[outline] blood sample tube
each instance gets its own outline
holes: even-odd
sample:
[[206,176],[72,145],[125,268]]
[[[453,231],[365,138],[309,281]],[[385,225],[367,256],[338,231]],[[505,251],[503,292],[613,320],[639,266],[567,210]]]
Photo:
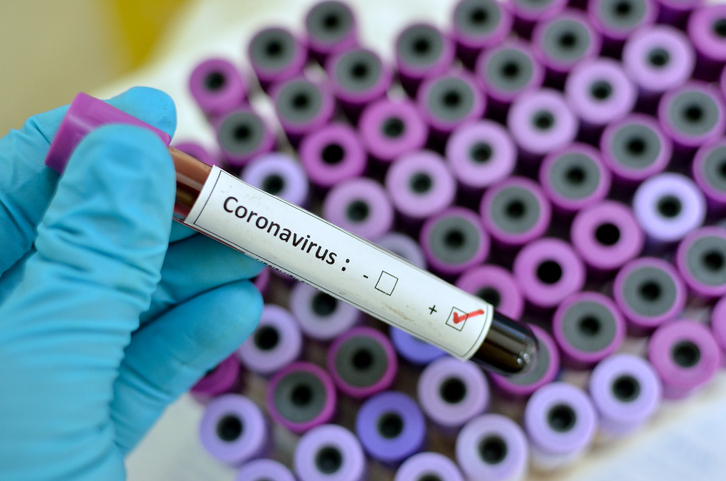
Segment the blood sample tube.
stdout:
[[487,187],[498,184],[512,173],[516,164],[516,148],[507,130],[497,123],[489,120],[484,120],[465,124],[455,130],[448,139],[445,152],[447,161],[467,200],[479,200],[479,196]]
[[345,180],[338,184],[329,191],[325,198],[322,208],[323,218],[340,227],[354,234],[370,240],[375,241],[391,230],[394,217],[394,211],[385,189],[375,180],[363,178]]
[[539,349],[539,357],[532,370],[527,373],[507,377],[495,374],[490,377],[496,390],[506,398],[521,399],[529,396],[541,387],[554,381],[559,372],[560,366],[560,356],[557,346],[551,336],[538,326],[530,326],[538,341]]
[[573,220],[570,236],[572,246],[591,271],[598,277],[620,268],[640,254],[645,242],[645,236],[642,230],[629,207],[618,202],[607,200],[580,211]]
[[363,107],[368,104],[383,97],[391,84],[392,78],[392,70],[376,53],[371,50],[363,48],[354,48],[333,56],[327,63],[326,69],[331,87],[339,103],[345,112],[356,121]]
[[710,323],[711,332],[721,351],[722,365],[726,363],[726,336],[726,297],[722,297],[716,304],[711,312]]
[[539,178],[542,189],[557,210],[566,214],[571,214],[603,200],[610,190],[611,178],[610,173],[601,162],[599,151],[588,145],[575,143],[561,151],[550,154],[544,159],[539,172]]
[[615,53],[618,57],[624,41],[642,27],[650,27],[655,21],[658,15],[659,7],[655,0],[588,0],[588,17],[592,26],[602,35],[604,42],[604,49]]
[[395,161],[386,174],[385,185],[395,209],[408,221],[414,223],[422,221],[426,218],[441,212],[453,203],[456,191],[456,184],[453,175],[440,155],[431,151],[423,150],[406,154]]
[[641,357],[630,354],[620,353],[606,358],[594,368],[589,381],[589,393],[599,415],[599,431],[607,437],[619,437],[633,432],[646,423],[656,411],[661,402],[662,394],[661,382],[652,366]]
[[651,337],[648,346],[648,358],[663,383],[663,398],[668,399],[681,399],[693,393],[710,381],[721,364],[721,354],[718,346],[710,330],[702,324],[689,320],[678,320],[664,325],[658,328]]
[[714,213],[722,213],[726,207],[726,140],[722,139],[703,146],[696,152],[692,166],[692,175],[700,189],[706,197],[709,209]]
[[378,330],[368,327],[358,327],[351,330],[336,339],[329,349],[327,356],[327,369],[339,390],[346,395],[358,399],[367,398],[388,388],[394,380],[397,373],[397,358],[393,347],[389,339]]
[[245,168],[241,176],[242,180],[268,193],[279,197],[296,205],[306,206],[309,192],[308,180],[304,170],[298,161],[284,153],[276,152],[259,156],[249,163]]
[[419,23],[408,26],[400,33],[395,42],[395,56],[400,80],[403,87],[411,97],[415,97],[419,86],[425,78],[442,74],[448,70],[452,64],[455,56],[455,46],[453,40],[432,25],[424,23]]
[[189,78],[189,88],[193,98],[204,114],[210,118],[219,117],[243,105],[246,100],[248,86],[236,67],[229,61],[219,58],[212,58],[202,62],[194,68]]
[[695,296],[703,299],[710,300],[726,295],[726,229],[715,226],[701,228],[692,232],[681,241],[676,252],[675,263],[683,280]]
[[569,244],[559,239],[553,238],[543,238],[526,245],[516,256],[513,267],[513,272],[526,300],[536,309],[551,309],[556,307],[568,296],[582,289],[585,281],[585,269],[583,263]]
[[239,466],[249,460],[263,455],[268,447],[268,439],[267,424],[259,407],[247,397],[237,394],[227,394],[214,400],[207,406],[201,421],[199,431],[200,440],[207,452],[222,462],[235,466]]
[[302,282],[297,282],[292,289],[290,295],[290,310],[298,321],[302,332],[310,338],[322,341],[332,340],[348,330],[358,323],[361,317],[361,312],[349,304],[341,302],[329,295],[320,291],[313,287]]
[[673,139],[675,144],[686,149],[698,147],[710,141],[715,141],[723,135],[726,124],[726,117],[724,113],[723,100],[715,88],[707,84],[699,82],[690,82],[664,95],[659,104],[658,111],[658,118],[664,131]]
[[568,0],[511,0],[511,7],[515,17],[515,22],[514,27],[519,36],[529,38],[533,27],[535,23],[545,21],[557,17],[564,11],[568,4]]
[[531,460],[534,468],[544,472],[570,464],[585,453],[591,444],[597,427],[597,415],[591,400],[579,387],[563,382],[556,382],[542,387],[529,399],[524,412],[524,428],[530,440]]
[[235,481],[295,481],[294,476],[286,466],[277,461],[270,459],[259,459],[246,463],[238,472]]
[[297,77],[277,84],[273,89],[272,95],[278,120],[292,145],[297,147],[303,137],[320,129],[328,123],[334,114],[335,102],[333,96],[329,89],[302,77]]
[[299,357],[302,347],[302,337],[299,326],[289,311],[282,307],[268,303],[264,308],[257,328],[253,334],[237,349],[236,353],[238,358],[248,370],[264,376],[269,376],[293,362]]
[[515,100],[510,109],[507,118],[507,125],[525,160],[538,159],[551,152],[565,148],[574,140],[578,130],[578,120],[570,109],[561,93],[551,89],[542,89],[538,91],[524,93]]
[[506,247],[518,247],[528,243],[542,236],[548,227],[551,219],[551,209],[549,201],[536,183],[523,177],[512,177],[487,190],[482,199],[480,210],[484,227],[496,243]]
[[475,295],[483,299],[505,315],[516,319],[520,318],[524,310],[524,300],[522,294],[511,273],[502,267],[494,265],[484,265],[474,267],[464,272],[456,281],[456,286],[465,291]]
[[308,12],[305,18],[306,42],[310,56],[314,58],[323,64],[330,55],[353,48],[358,45],[358,30],[355,15],[348,5],[339,1],[322,1],[315,4]]
[[650,257],[644,257],[632,261],[625,265],[618,273],[614,281],[613,294],[615,301],[628,322],[629,333],[637,335],[642,335],[651,332],[660,325],[675,318],[681,313],[686,301],[686,289],[675,268],[667,262],[661,259]]
[[489,252],[489,238],[482,226],[479,216],[474,212],[468,209],[460,207],[452,207],[427,219],[421,230],[420,237],[420,242],[428,264],[431,270],[445,276],[457,275],[474,266],[479,265],[485,260]]
[[717,80],[726,62],[726,5],[708,5],[697,9],[689,16],[687,31],[698,55],[697,67],[695,71],[696,75],[708,81]]
[[301,434],[315,427],[329,422],[335,414],[336,406],[336,393],[334,384],[327,372],[316,365],[308,362],[297,362],[287,366],[275,374],[267,385],[266,404],[273,419],[294,433]]
[[203,376],[190,390],[190,394],[198,401],[204,403],[208,402],[213,398],[223,394],[236,391],[239,387],[240,382],[240,365],[237,359],[233,356],[229,356],[218,365]]
[[186,141],[182,142],[175,142],[174,147],[179,150],[201,161],[210,166],[216,165],[223,168],[224,164],[221,159],[211,154],[209,150],[200,144],[194,141]]
[[399,463],[421,450],[425,442],[426,426],[424,416],[415,401],[401,392],[390,391],[378,394],[364,402],[357,414],[355,422],[356,433],[366,453],[375,459],[385,463],[394,464]]
[[406,460],[398,469],[393,481],[429,481],[438,479],[449,481],[465,481],[459,469],[454,462],[442,454],[434,452],[424,452],[415,455]]
[[422,409],[425,415],[438,426],[447,431],[455,430],[460,428],[471,419],[485,412],[489,404],[490,392],[488,383],[481,369],[469,362],[463,362],[450,357],[443,357],[429,364],[423,371],[418,379],[417,396]]
[[633,209],[635,216],[651,243],[661,243],[676,242],[683,238],[691,231],[701,226],[704,221],[706,213],[706,207],[705,198],[694,182],[685,176],[673,173],[662,173],[645,181],[638,188],[633,199]]
[[472,68],[480,52],[499,44],[509,35],[513,24],[513,17],[508,4],[499,2],[495,0],[459,0],[453,10],[451,35],[456,44],[458,56],[467,68]]
[[220,118],[216,126],[216,136],[222,155],[228,164],[237,169],[241,168],[255,157],[266,153],[272,150],[275,144],[275,139],[273,131],[266,124],[260,116],[248,107],[241,107]]
[[686,19],[691,13],[695,9],[704,3],[704,0],[657,0],[660,5],[660,14],[658,20],[661,23],[666,23],[681,27],[685,26]]
[[382,163],[389,163],[403,155],[423,148],[428,138],[428,126],[421,118],[415,105],[410,100],[398,100],[382,99],[370,104],[361,114],[358,125],[361,140],[365,148],[373,158]]
[[492,481],[522,481],[528,470],[529,458],[529,448],[527,440],[521,428],[509,418],[500,414],[484,414],[471,420],[465,425],[457,436],[455,448],[457,462],[467,479],[484,479]]
[[616,182],[621,186],[631,187],[665,170],[671,160],[672,152],[672,141],[662,131],[657,121],[652,117],[641,114],[633,114],[620,121],[613,123],[606,127],[601,137],[600,148],[603,163],[611,171]]
[[446,355],[445,351],[417,338],[406,332],[391,326],[389,333],[391,340],[399,355],[411,363],[420,366],[426,365],[433,361]]
[[307,60],[307,48],[286,29],[281,27],[270,27],[258,31],[252,38],[248,46],[248,58],[262,88],[267,91],[273,84],[288,80],[301,74]]
[[299,151],[300,160],[311,181],[317,186],[327,189],[345,180],[360,176],[365,171],[367,160],[365,151],[357,134],[352,127],[339,123],[331,123],[305,137],[300,144]]
[[426,270],[426,262],[425,257],[418,243],[412,238],[405,234],[394,232],[390,232],[377,240],[376,244],[381,247],[407,261],[413,265],[421,269]]
[[580,369],[590,368],[616,351],[624,339],[626,328],[624,319],[613,301],[600,293],[592,292],[582,292],[572,295],[563,301],[554,314],[552,327],[553,335],[562,353],[563,364],[569,367]]
[[365,480],[366,464],[365,455],[357,438],[349,431],[341,426],[328,424],[313,429],[300,438],[294,453],[294,470],[300,481],[321,481],[332,480],[361,481]]

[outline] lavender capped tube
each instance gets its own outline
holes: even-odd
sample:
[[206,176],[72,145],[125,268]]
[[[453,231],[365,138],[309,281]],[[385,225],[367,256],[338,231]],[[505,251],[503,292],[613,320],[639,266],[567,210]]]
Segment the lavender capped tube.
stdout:
[[288,80],[301,74],[307,60],[307,50],[300,40],[296,39],[291,32],[282,27],[268,27],[257,32],[252,38],[248,46],[248,56],[249,60],[262,88],[267,91],[274,84]]
[[677,317],[682,311],[686,301],[686,289],[675,268],[669,263],[661,259],[650,257],[643,257],[630,262],[619,271],[615,279],[613,287],[613,296],[618,306],[628,321],[629,333],[637,335],[642,335],[651,332],[657,327]]
[[722,213],[726,207],[726,140],[722,139],[703,146],[697,151],[692,164],[692,176],[700,189],[706,197],[709,209],[715,213]]
[[428,138],[428,126],[421,118],[414,103],[408,100],[392,100],[384,98],[370,104],[362,113],[358,122],[358,127],[361,140],[365,148],[373,158],[382,163],[390,163],[402,155],[422,149],[425,145]]
[[685,21],[692,11],[696,9],[704,3],[704,0],[657,0],[660,5],[660,14],[658,20],[661,23],[666,23],[681,27],[685,26]]
[[615,352],[624,340],[626,328],[624,319],[614,302],[609,298],[599,293],[593,292],[582,292],[572,295],[563,301],[554,314],[552,327],[553,335],[563,355],[563,364],[569,367],[580,369],[592,368],[596,364]]
[[697,229],[684,238],[679,245],[675,257],[675,263],[683,279],[690,290],[695,296],[703,299],[712,300],[726,295],[726,229],[714,226]]
[[294,476],[286,466],[279,462],[271,459],[259,459],[246,463],[238,472],[235,481],[295,481]]
[[353,48],[358,45],[358,27],[354,13],[348,5],[339,1],[320,1],[308,10],[305,19],[306,43],[311,57],[315,58],[323,65],[328,57],[339,52]]
[[247,397],[237,394],[227,394],[212,401],[207,407],[200,423],[199,434],[201,442],[209,454],[221,461],[232,466],[238,466],[249,460],[263,455],[267,448],[268,440],[267,424],[259,407]]
[[513,18],[509,4],[493,0],[459,0],[453,10],[451,36],[455,41],[457,49],[457,55],[468,68],[472,68],[480,52],[495,46],[502,42],[510,33],[513,23]]
[[174,147],[179,150],[211,166],[215,165],[223,168],[224,166],[222,159],[217,156],[211,154],[209,150],[199,143],[192,141],[185,141],[181,142],[175,142]]
[[423,371],[418,379],[417,392],[417,397],[425,415],[437,425],[446,430],[458,429],[471,419],[483,413],[488,408],[490,395],[488,383],[481,369],[472,363],[460,361],[450,357],[443,357],[429,364]]
[[501,313],[513,319],[519,319],[524,311],[524,298],[512,274],[504,268],[496,265],[485,265],[477,266],[466,271],[457,279],[456,286],[463,290],[481,298],[490,304]]
[[657,329],[650,339],[648,346],[648,358],[663,383],[663,398],[668,399],[681,399],[693,393],[710,381],[721,364],[721,355],[719,347],[709,329],[702,324],[689,320],[679,320],[664,325]]
[[453,207],[428,218],[423,225],[420,234],[420,241],[430,269],[443,275],[457,275],[474,266],[482,264],[488,255],[490,242],[489,238],[482,226],[478,214],[468,209],[460,207]]
[[363,481],[366,477],[366,462],[364,452],[356,436],[342,426],[327,424],[313,429],[301,437],[295,449],[293,461],[294,470],[300,481],[327,481],[338,480]]
[[699,82],[690,82],[677,89],[666,93],[660,101],[658,109],[658,117],[662,128],[674,141],[677,146],[688,148],[695,148],[709,142],[719,139],[724,133],[726,126],[726,116],[724,112],[723,100],[719,92],[711,85]]
[[308,362],[297,362],[289,365],[276,373],[270,381],[267,387],[266,402],[270,415],[274,420],[294,433],[301,434],[315,427],[329,422],[335,414],[337,401],[335,387],[330,377],[323,369],[316,365]]
[[233,356],[229,356],[213,369],[205,374],[190,390],[190,394],[198,401],[204,403],[208,402],[212,399],[223,394],[233,392],[239,388],[240,380],[240,365],[237,359]]
[[269,267],[265,267],[256,277],[252,279],[253,283],[263,296],[263,297],[267,296],[270,284],[271,272],[272,269]]
[[379,182],[366,178],[357,178],[344,181],[333,187],[326,195],[322,208],[322,216],[331,223],[368,240],[375,241],[391,230],[394,218],[394,210],[386,192]]
[[510,3],[515,18],[514,29],[518,35],[525,38],[529,38],[533,27],[536,23],[546,21],[550,19],[555,18],[563,12],[567,6],[569,0],[512,0]]
[[561,79],[563,75],[571,71],[574,66],[580,62],[596,58],[600,52],[602,41],[598,33],[590,25],[584,12],[568,8],[548,21],[537,23],[532,36],[532,43],[535,54],[540,62],[552,73],[554,78]]
[[329,82],[334,93],[343,110],[356,120],[365,105],[379,99],[385,95],[392,81],[392,69],[382,61],[378,54],[371,50],[363,48],[355,48],[340,53],[334,56],[327,62],[326,69]]
[[710,324],[711,332],[721,351],[722,365],[726,359],[726,297],[722,297],[715,305],[711,313]]
[[610,190],[611,178],[610,173],[603,165],[598,151],[589,145],[575,143],[561,151],[550,154],[544,159],[539,172],[539,178],[542,189],[556,209],[567,214],[573,213],[603,200]]
[[439,453],[433,452],[424,452],[415,455],[405,461],[397,471],[393,481],[428,481],[432,479],[436,479],[450,481],[465,481],[457,465],[447,457]]
[[227,163],[233,167],[238,169],[242,167],[255,157],[266,153],[272,150],[275,144],[274,134],[259,115],[247,107],[243,107],[235,110],[220,118],[216,126],[216,137],[222,154]]
[[277,117],[290,142],[295,146],[299,145],[302,138],[306,135],[317,131],[330,122],[334,112],[335,104],[333,96],[329,89],[302,77],[297,77],[280,83],[273,88],[272,96]]
[[425,271],[427,266],[424,254],[418,243],[412,238],[405,234],[394,232],[390,232],[377,240],[375,244],[407,261],[411,264]]
[[455,54],[455,46],[453,40],[431,24],[423,23],[418,23],[406,27],[398,36],[395,42],[395,56],[400,80],[403,87],[411,97],[415,97],[419,86],[425,78],[442,74],[450,68],[454,60]]
[[266,304],[263,310],[258,327],[252,335],[237,349],[236,354],[239,360],[248,370],[264,376],[269,376],[295,361],[300,355],[302,347],[302,335],[299,327],[292,315],[287,309],[273,304]]
[[597,425],[597,415],[593,405],[586,393],[576,386],[562,382],[555,382],[541,388],[530,398],[524,412],[524,428],[530,440],[533,468],[542,471],[549,471],[570,464],[583,455],[591,445]]
[[719,75],[726,64],[726,4],[715,5],[711,4],[697,9],[691,14],[688,22],[687,31],[698,55],[696,72],[699,77],[709,81],[717,80]]
[[726,97],[726,66],[723,70],[719,80],[720,88],[722,94],[725,99]]
[[643,26],[649,28],[657,19],[659,8],[656,0],[588,0],[588,17],[592,26],[601,34],[606,44],[622,47],[623,42]]
[[236,67],[229,61],[219,58],[212,58],[202,62],[194,68],[189,78],[189,88],[193,98],[204,114],[211,118],[219,117],[243,105],[246,101],[248,86]]
[[378,393],[390,387],[396,377],[398,364],[394,349],[389,339],[378,330],[368,327],[358,327],[351,330],[339,337],[329,348],[327,358],[327,369],[339,390],[346,395],[356,399],[363,399]]
[[360,176],[365,170],[367,162],[366,153],[356,132],[350,126],[340,123],[332,123],[305,137],[300,144],[299,151],[300,160],[312,183],[320,187],[327,189],[345,180]]
[[420,366],[424,366],[446,355],[446,352],[399,329],[391,327],[389,333],[392,342],[398,354],[411,363]]
[[290,309],[297,320],[303,333],[310,338],[321,341],[329,341],[339,336],[357,324],[361,317],[361,312],[349,304],[339,301],[326,293],[322,292],[311,286],[302,282],[297,282],[292,289],[290,295]]
[[598,364],[594,369],[590,378],[588,390],[599,416],[599,431],[607,437],[619,437],[633,432],[645,424],[655,413],[661,402],[662,394],[661,382],[652,366],[638,355],[620,353],[610,356]]
[[393,391],[389,391],[377,395],[367,400],[360,408],[356,416],[355,425],[356,433],[366,453],[373,458],[379,461],[390,464],[400,463],[421,450],[425,442],[426,426],[424,416],[415,401],[405,394]]
[[467,479],[484,479],[492,481],[522,481],[527,473],[529,461],[529,446],[526,438],[521,428],[509,418],[500,414],[484,414],[469,421],[458,434],[455,447],[456,451],[456,460]]
[[287,201],[300,206],[306,206],[309,194],[309,186],[307,176],[300,163],[288,155],[280,152],[275,152],[259,156],[249,163],[245,168],[241,176],[242,180],[251,185]]
[[572,245],[580,257],[595,274],[603,274],[612,272],[638,256],[641,252],[645,243],[645,236],[630,208],[624,204],[614,201],[607,200],[583,210],[577,214],[572,223],[570,237]]

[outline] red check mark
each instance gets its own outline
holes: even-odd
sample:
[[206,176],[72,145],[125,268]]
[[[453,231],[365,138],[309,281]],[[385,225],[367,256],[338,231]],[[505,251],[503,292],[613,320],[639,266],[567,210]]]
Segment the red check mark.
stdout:
[[455,312],[453,312],[453,320],[454,324],[457,324],[466,320],[471,317],[473,317],[484,314],[484,311],[480,309],[481,310],[474,311],[466,314],[462,316],[460,316]]

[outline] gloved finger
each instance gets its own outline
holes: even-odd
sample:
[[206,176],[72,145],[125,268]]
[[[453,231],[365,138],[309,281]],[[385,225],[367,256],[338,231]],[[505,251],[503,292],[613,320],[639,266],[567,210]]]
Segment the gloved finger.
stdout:
[[160,415],[168,404],[190,388],[205,373],[228,356],[253,332],[259,320],[263,305],[261,295],[249,281],[239,281],[204,293],[174,308],[137,331],[126,349],[119,375],[114,386],[114,397],[111,407],[111,418],[115,424],[117,444],[122,453],[126,454],[134,447]]
[[256,276],[264,268],[263,264],[250,258],[235,250],[203,235],[197,235],[187,239],[170,245],[162,268],[162,279],[153,295],[150,309],[141,316],[141,322],[144,323],[175,305],[185,301],[201,293],[222,285]]
[[197,232],[190,228],[184,225],[177,222],[172,223],[172,228],[170,236],[170,243],[174,243],[188,238],[192,236],[197,234]]
[[[4,272],[24,255],[29,249],[36,236],[36,228],[42,217],[54,192],[59,174],[43,165],[50,145],[68,108],[64,106],[29,118],[20,130],[13,130],[0,140],[0,247],[0,273]],[[176,127],[176,113],[173,101],[168,95],[156,89],[136,87],[108,101],[112,105],[172,135]]]

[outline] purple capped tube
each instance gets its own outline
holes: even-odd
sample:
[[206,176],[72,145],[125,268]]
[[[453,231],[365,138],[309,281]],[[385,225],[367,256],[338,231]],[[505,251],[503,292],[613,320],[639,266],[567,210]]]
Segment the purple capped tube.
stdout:
[[472,68],[480,52],[495,46],[502,42],[510,33],[513,23],[513,18],[509,4],[493,0],[459,0],[454,8],[452,19],[451,36],[455,41],[457,49],[457,55],[468,68]]
[[265,267],[257,276],[252,279],[254,286],[259,290],[263,297],[267,296],[270,283],[271,273],[271,267]]
[[447,276],[460,274],[466,270],[482,263],[488,257],[490,241],[482,226],[479,216],[474,212],[468,209],[460,207],[452,207],[427,219],[422,227],[420,235],[420,243],[426,257],[429,268],[433,271]]
[[235,481],[295,481],[294,476],[286,466],[279,462],[271,459],[259,459],[246,463],[238,472]]
[[715,213],[719,214],[726,210],[726,139],[721,139],[716,142],[713,142],[703,146],[697,151],[692,164],[692,175],[700,189],[706,197],[709,209]]
[[236,67],[230,62],[221,58],[212,58],[202,62],[194,68],[189,78],[189,88],[192,96],[204,114],[210,118],[215,118],[223,115],[243,105],[246,101],[248,86]]
[[542,189],[557,210],[566,214],[570,214],[595,204],[603,200],[610,190],[611,178],[610,173],[602,163],[599,151],[589,145],[574,143],[561,151],[550,154],[546,157],[540,167],[539,178]]
[[300,144],[299,151],[300,160],[311,181],[316,185],[325,189],[345,180],[360,176],[365,170],[367,162],[366,153],[356,132],[350,126],[340,123],[331,123],[305,137]]
[[238,394],[227,394],[214,400],[208,404],[200,423],[199,434],[201,442],[207,452],[219,460],[229,465],[238,466],[249,460],[263,455],[268,448],[268,431],[267,424],[261,410],[256,404],[246,397]]
[[252,38],[248,46],[248,58],[262,88],[267,92],[273,84],[291,79],[301,74],[307,60],[307,49],[300,40],[296,38],[290,31],[282,27],[268,27],[257,32]]
[[566,297],[581,290],[585,282],[585,269],[583,263],[569,244],[559,239],[553,238],[542,238],[527,245],[518,253],[514,261],[513,272],[526,300],[536,309],[552,309],[558,306]]
[[469,479],[485,479],[491,481],[522,481],[527,473],[529,461],[529,445],[522,429],[513,421],[509,418],[500,414],[484,414],[469,421],[458,434],[456,441],[456,459],[464,474]]
[[242,173],[241,178],[245,182],[262,190],[299,206],[306,206],[309,193],[309,186],[307,176],[299,162],[287,154],[278,152],[259,155],[247,165]]
[[426,342],[421,340],[406,332],[397,328],[391,326],[389,332],[391,340],[398,354],[403,358],[413,364],[421,366],[426,365],[446,355],[446,352]]
[[714,226],[700,228],[692,232],[683,239],[679,245],[675,257],[675,263],[683,280],[695,296],[704,299],[711,300],[726,295],[726,229]]
[[366,453],[375,459],[390,464],[396,464],[408,458],[421,450],[424,444],[426,435],[426,425],[424,417],[416,402],[408,396],[400,392],[391,391],[378,394],[364,402],[358,411],[355,422],[356,433]]
[[619,268],[639,255],[643,248],[645,241],[645,236],[642,230],[629,207],[619,202],[607,200],[583,210],[577,214],[572,223],[570,237],[574,249],[592,272],[600,277]]
[[264,376],[269,376],[298,359],[302,348],[302,335],[299,327],[292,315],[287,309],[273,304],[267,304],[263,309],[259,324],[254,333],[237,349],[236,353],[239,360],[248,370]]
[[287,137],[293,146],[298,146],[302,138],[306,135],[317,131],[329,123],[334,113],[335,103],[333,95],[328,88],[302,77],[297,77],[277,84],[271,91],[277,117]]
[[710,325],[712,334],[720,349],[721,349],[722,365],[726,359],[726,295],[718,301],[711,312]]
[[417,392],[417,397],[425,415],[437,425],[446,430],[454,430],[460,428],[471,419],[485,412],[489,404],[490,392],[488,383],[481,369],[470,362],[463,362],[457,359],[447,356],[430,363],[423,371],[418,379]]
[[339,336],[357,324],[361,317],[361,312],[353,306],[342,302],[323,292],[303,282],[297,282],[293,287],[290,294],[290,309],[297,320],[303,333],[310,338],[321,341],[329,341]]
[[345,112],[354,119],[357,119],[362,109],[368,104],[379,99],[385,95],[392,82],[392,70],[373,50],[362,48],[355,48],[340,53],[334,56],[327,62],[326,68],[330,85],[339,103]]
[[412,238],[405,234],[395,232],[391,232],[379,238],[376,242],[377,245],[402,258],[411,264],[425,271],[427,266],[424,254],[418,243]]
[[327,356],[327,369],[339,390],[346,395],[356,399],[361,399],[369,397],[386,389],[393,383],[397,372],[397,360],[395,352],[390,340],[378,330],[368,327],[358,327],[351,330],[336,339],[329,349]]
[[240,365],[235,356],[229,356],[218,365],[203,376],[190,390],[190,394],[198,401],[204,403],[208,402],[212,399],[223,394],[236,391],[240,385]]
[[655,0],[588,0],[588,17],[592,26],[602,35],[604,42],[604,51],[609,49],[618,55],[625,40],[642,27],[650,27],[657,19],[659,7]]
[[593,292],[583,292],[572,295],[563,301],[554,314],[552,326],[553,335],[562,353],[563,364],[569,367],[580,369],[590,368],[615,352],[624,340],[626,328],[624,319],[614,302],[609,298],[599,293]]
[[570,464],[586,452],[592,443],[597,425],[597,414],[590,398],[579,387],[563,382],[555,382],[541,388],[531,396],[525,408],[523,422],[525,431],[529,437],[532,455],[531,459],[533,467],[541,471],[549,471]]
[[601,362],[594,368],[589,381],[589,393],[599,416],[599,431],[607,437],[617,437],[632,433],[647,422],[655,413],[661,402],[662,394],[661,382],[652,366],[645,360],[637,355],[621,353],[612,355]]
[[358,122],[358,127],[361,140],[366,149],[373,158],[382,163],[389,163],[403,155],[423,148],[428,138],[428,126],[421,118],[414,103],[408,100],[392,100],[385,98],[372,103],[364,109]]
[[302,436],[295,449],[293,462],[294,470],[300,481],[330,481],[334,480],[347,481],[364,481],[366,477],[366,462],[364,452],[356,436],[342,426],[329,424],[318,426]]
[[398,36],[395,42],[395,57],[400,80],[403,87],[411,97],[415,98],[420,84],[426,78],[442,74],[450,68],[454,60],[455,54],[455,46],[453,40],[431,24],[423,23],[416,23],[405,28]]
[[358,28],[354,13],[348,5],[343,2],[327,0],[316,3],[307,13],[305,19],[306,41],[310,56],[316,59],[322,66],[330,55],[356,47],[358,43]]
[[301,434],[315,427],[329,422],[335,414],[336,408],[336,393],[334,384],[327,372],[318,366],[308,362],[296,362],[285,367],[274,375],[267,386],[266,403],[270,415],[274,420],[294,433]]
[[529,325],[537,339],[539,348],[539,356],[534,366],[529,372],[512,376],[503,376],[496,374],[491,374],[491,379],[496,390],[506,398],[521,399],[529,396],[541,387],[554,381],[559,372],[560,366],[560,357],[558,349],[552,337],[542,329],[534,325]]
[[354,234],[372,241],[376,241],[391,230],[394,218],[394,211],[385,189],[379,182],[366,178],[357,178],[343,181],[332,188],[326,195],[322,208],[322,217],[332,223]]
[[531,34],[534,25],[539,22],[543,22],[558,16],[564,11],[568,4],[568,0],[512,0],[510,4],[515,18],[514,29],[520,37],[529,38]]
[[721,92],[724,98],[726,98],[726,67],[725,67],[722,72],[719,83]]
[[224,168],[224,164],[220,158],[211,154],[209,150],[199,143],[192,141],[184,141],[182,142],[175,142],[173,146],[177,149],[201,161],[210,166],[214,166],[215,165]]
[[702,324],[689,320],[678,320],[664,325],[657,329],[651,337],[648,346],[648,358],[663,383],[663,398],[668,399],[681,399],[693,393],[710,381],[721,364],[721,355],[720,350],[710,330]]
[[258,114],[246,106],[232,111],[219,119],[216,125],[216,136],[222,155],[228,164],[237,169],[241,168],[255,157],[273,150],[275,143],[274,133]]
[[694,81],[666,93],[661,100],[658,107],[658,118],[664,131],[673,139],[675,144],[686,149],[698,147],[710,141],[715,141],[723,135],[726,124],[726,116],[724,112],[723,99],[715,87],[701,82]]
[[705,199],[695,183],[684,175],[673,173],[662,173],[645,181],[636,191],[633,200],[633,210],[636,218],[650,241],[657,243],[665,243],[678,241],[685,237],[688,233],[702,225],[706,214],[706,206]]
[[490,304],[499,312],[513,319],[519,319],[524,311],[524,298],[512,274],[504,268],[496,265],[484,265],[474,267],[464,272],[456,281],[456,287],[481,298]]
[[717,80],[726,62],[726,4],[715,5],[711,4],[697,9],[691,14],[688,22],[687,31],[698,55],[697,67],[695,73],[704,80],[711,81]]
[[429,481],[434,480],[459,481],[465,481],[457,465],[450,459],[442,454],[434,452],[424,452],[415,455],[406,460],[398,469],[393,481]]
[[618,272],[613,285],[613,296],[618,306],[628,322],[629,333],[636,335],[643,335],[651,332],[660,325],[677,317],[682,311],[686,301],[686,289],[675,268],[670,263],[658,258],[644,257],[632,261],[627,264]]

